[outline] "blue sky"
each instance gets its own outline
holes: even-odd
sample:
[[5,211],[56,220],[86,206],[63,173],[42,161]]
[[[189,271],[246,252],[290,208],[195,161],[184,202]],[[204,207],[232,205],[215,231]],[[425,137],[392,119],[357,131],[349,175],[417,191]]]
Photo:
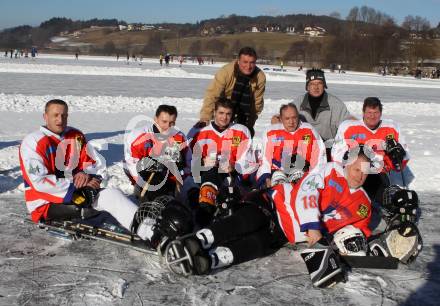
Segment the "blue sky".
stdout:
[[228,0],[213,1],[205,0],[168,0],[164,1],[136,0],[11,0],[0,0],[0,29],[26,24],[34,26],[53,17],[66,17],[77,20],[85,20],[93,18],[115,18],[129,22],[155,23],[160,22],[192,22],[232,14],[252,16],[263,15],[282,15],[300,13],[308,13],[320,15],[326,15],[337,10],[344,19],[351,7],[366,5],[374,8],[395,17],[396,21],[400,24],[406,15],[418,15],[426,18],[431,22],[431,26],[436,26],[440,21],[440,0],[415,0],[409,1],[405,0],[357,1],[353,0],[333,1],[315,0],[311,1],[281,0],[256,0],[250,1]]

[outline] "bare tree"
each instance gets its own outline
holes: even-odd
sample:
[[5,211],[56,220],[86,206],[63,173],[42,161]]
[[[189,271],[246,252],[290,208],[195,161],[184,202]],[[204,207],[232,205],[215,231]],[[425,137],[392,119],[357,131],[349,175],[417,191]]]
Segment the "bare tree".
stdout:
[[349,11],[349,12],[346,18],[346,20],[350,21],[355,22],[359,21],[360,17],[359,19],[360,12],[359,14],[359,8],[356,6]]
[[288,59],[289,60],[294,60],[295,62],[305,64],[306,56],[306,49],[309,43],[308,41],[296,41],[291,44],[287,52],[285,53],[284,58]]
[[360,20],[364,22],[371,22],[371,18],[370,20],[371,16],[372,18],[371,13],[372,13],[370,8],[366,6],[362,6],[359,12]]
[[408,31],[412,31],[413,29],[414,20],[414,16],[410,15],[409,15],[405,17],[403,23],[402,21],[401,27]]
[[431,40],[427,39],[417,39],[415,40],[411,40],[409,44],[408,52],[409,60],[413,67],[418,66],[424,63],[428,59],[436,58],[437,54],[435,43]]
[[426,32],[431,28],[430,23],[427,19],[420,16],[415,16],[409,15],[404,18],[404,20],[401,26],[405,29],[409,31],[413,31],[417,33]]

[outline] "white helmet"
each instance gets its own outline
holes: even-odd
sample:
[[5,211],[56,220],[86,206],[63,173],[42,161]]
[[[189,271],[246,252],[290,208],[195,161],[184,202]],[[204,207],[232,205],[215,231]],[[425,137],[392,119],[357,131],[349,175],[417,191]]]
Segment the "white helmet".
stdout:
[[272,174],[271,181],[271,186],[274,186],[280,184],[287,183],[288,181],[287,175],[282,171],[278,170],[277,170]]
[[367,250],[368,250],[366,238],[365,237],[361,230],[357,228],[352,225],[347,225],[337,231],[334,235],[333,241],[332,243],[334,248],[338,250],[341,255],[362,256],[366,256]]

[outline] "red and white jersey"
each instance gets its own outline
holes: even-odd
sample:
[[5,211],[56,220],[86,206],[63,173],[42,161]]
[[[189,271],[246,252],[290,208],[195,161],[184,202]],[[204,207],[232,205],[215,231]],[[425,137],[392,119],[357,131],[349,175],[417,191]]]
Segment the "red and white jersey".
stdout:
[[285,170],[282,164],[288,162],[287,166],[291,168],[291,155],[300,155],[309,165],[310,170],[316,167],[321,167],[327,163],[326,156],[325,146],[321,138],[314,128],[308,123],[300,122],[299,127],[294,132],[288,132],[281,123],[272,125],[267,129],[263,136],[262,161],[257,173],[257,182],[260,184],[270,177],[273,170]]
[[332,162],[321,168],[316,168],[303,177],[299,184],[282,184],[272,187],[272,197],[274,202],[279,223],[287,239],[292,243],[303,241],[298,237],[304,237],[304,232],[310,229],[322,230],[332,233],[345,226],[351,224],[361,230],[367,238],[372,233],[368,227],[371,217],[371,202],[368,196],[362,187],[357,189],[350,189],[344,175],[344,171],[339,164]]
[[235,123],[229,126],[228,128],[221,132],[215,129],[212,124],[210,124],[202,129],[195,135],[191,141],[192,155],[193,160],[198,159],[202,160],[207,157],[215,159],[222,163],[228,162],[229,164],[234,166],[235,170],[241,174],[248,174],[255,171],[255,162],[250,154],[251,140],[250,130],[244,125]]
[[375,160],[379,162],[383,162],[383,167],[381,172],[388,172],[396,169],[391,160],[385,153],[386,143],[386,139],[394,139],[402,145],[406,153],[403,163],[405,167],[409,159],[408,147],[404,138],[401,134],[399,126],[392,120],[388,119],[385,119],[380,122],[379,127],[374,130],[369,129],[362,120],[346,120],[339,126],[333,147],[332,148],[332,160],[338,162],[342,163],[345,152],[358,145],[368,145],[376,153]]
[[72,195],[75,189],[71,177],[77,173],[83,171],[89,174],[102,175],[104,170],[102,161],[94,161],[98,159],[92,148],[88,147],[85,137],[82,132],[76,129],[69,127],[60,135],[54,133],[50,131],[45,127],[40,127],[40,129],[26,136],[22,142],[19,149],[19,155],[20,165],[24,181],[25,191],[25,198],[28,211],[31,213],[32,220],[36,222],[47,216],[48,203],[67,203],[71,201]]
[[[139,179],[136,167],[137,162],[141,159],[148,156],[153,157],[162,157],[167,154],[169,148],[180,152],[180,156],[178,158],[184,166],[183,172],[188,175],[190,171],[189,162],[191,158],[191,152],[188,147],[185,136],[181,131],[174,127],[169,130],[168,134],[161,134],[157,128],[153,125],[131,130],[125,137],[124,142],[124,167],[128,172],[130,176],[130,179],[134,185]],[[173,180],[177,179],[172,173],[169,178]]]

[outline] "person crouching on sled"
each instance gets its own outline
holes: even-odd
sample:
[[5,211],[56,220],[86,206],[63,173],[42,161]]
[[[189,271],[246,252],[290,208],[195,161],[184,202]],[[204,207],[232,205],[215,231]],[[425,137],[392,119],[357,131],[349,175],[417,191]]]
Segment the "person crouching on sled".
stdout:
[[[197,201],[199,206],[196,211],[196,221],[200,226],[204,226],[210,223],[216,209],[216,200],[220,190],[226,185],[231,186],[237,183],[232,182],[243,178],[243,176],[253,172],[255,170],[252,166],[252,158],[249,151],[251,144],[251,136],[248,128],[244,125],[232,122],[234,106],[230,100],[224,99],[220,99],[215,103],[214,120],[207,126],[200,130],[191,141],[192,153],[191,171],[195,182],[201,184]],[[188,199],[194,198],[191,193],[197,192],[197,188],[188,191]]]
[[344,154],[351,148],[361,145],[369,146],[376,153],[374,160],[379,171],[379,173],[369,175],[364,187],[373,202],[382,203],[384,189],[390,185],[408,186],[408,185],[414,177],[407,165],[410,159],[408,150],[408,146],[398,124],[392,120],[382,118],[383,105],[378,97],[367,97],[364,101],[362,109],[363,115],[363,120],[346,120],[339,126],[332,150],[332,160],[338,162],[342,163],[347,156]]
[[268,188],[278,183],[293,182],[299,181],[304,174],[316,167],[321,167],[327,162],[325,146],[320,136],[310,124],[300,121],[298,110],[295,104],[290,103],[281,106],[279,116],[281,123],[274,124],[269,127],[263,135],[262,163],[257,172],[257,184],[260,188],[264,186]]
[[[292,243],[307,242],[310,247],[320,245],[313,251],[309,251],[310,256],[304,259],[311,275],[312,281],[316,286],[327,286],[343,275],[335,254],[330,247],[317,244],[323,237],[323,233],[334,233],[349,226],[355,227],[355,233],[362,237],[358,251],[365,255],[366,237],[370,236],[369,224],[371,213],[370,199],[361,187],[366,178],[370,160],[362,151],[358,150],[351,153],[351,160],[343,167],[336,163],[329,163],[322,168],[317,168],[304,176],[297,184],[287,183],[274,186],[271,190],[271,199],[268,199],[268,194],[260,192],[254,193],[242,202],[240,208],[229,217],[218,220],[205,228],[198,230],[194,235],[172,242],[166,254],[170,269],[177,273],[192,274],[207,274],[213,269],[236,264],[270,254],[287,242]],[[311,257],[315,258],[313,262],[308,262]],[[180,266],[183,261],[187,266]]]
[[[67,126],[68,112],[68,105],[64,101],[56,99],[47,102],[43,116],[46,124],[36,131],[26,136],[20,145],[19,152],[20,165],[24,181],[26,206],[34,222],[45,222],[71,220],[75,222],[84,222],[98,227],[102,221],[93,218],[101,212],[107,212],[122,226],[144,240],[151,242],[157,232],[153,227],[156,225],[155,217],[162,218],[157,214],[152,218],[148,216],[149,206],[138,207],[126,197],[118,189],[101,189],[101,184],[104,162],[93,158],[93,148],[89,147],[83,133],[77,129]],[[185,212],[181,206],[167,203],[160,212],[164,215],[176,215],[186,217]],[[193,227],[184,228],[185,232],[191,231]],[[152,247],[155,247],[159,241],[155,241]],[[170,222],[168,216],[164,222]],[[180,220],[178,224],[184,224]]]
[[145,196],[147,200],[153,200],[155,197],[166,194],[174,196],[178,188],[183,182],[183,178],[189,174],[189,170],[190,151],[186,143],[185,135],[179,130],[175,126],[178,113],[176,107],[171,105],[160,105],[156,110],[153,124],[147,125],[143,127],[134,129],[126,135],[124,143],[124,170],[135,188],[135,194],[140,197],[141,202],[146,199],[141,199]]
[[[421,249],[422,241],[416,225],[418,212],[418,197],[415,191],[411,190],[407,187],[414,177],[407,164],[410,159],[407,144],[398,124],[392,120],[382,118],[383,105],[378,97],[367,97],[364,101],[362,110],[363,114],[363,120],[346,120],[339,127],[332,150],[332,157],[334,161],[343,163],[347,157],[346,151],[356,146],[363,145],[374,152],[374,167],[378,170],[369,174],[363,186],[373,203],[373,213],[372,220],[369,226],[375,236],[380,234],[382,238],[391,237],[382,241],[396,241],[400,238],[397,249],[387,247],[385,242],[384,248],[376,247],[371,249],[381,254],[391,254],[402,262],[407,263],[412,261]],[[401,233],[412,233],[403,238],[396,234],[397,227]]]

